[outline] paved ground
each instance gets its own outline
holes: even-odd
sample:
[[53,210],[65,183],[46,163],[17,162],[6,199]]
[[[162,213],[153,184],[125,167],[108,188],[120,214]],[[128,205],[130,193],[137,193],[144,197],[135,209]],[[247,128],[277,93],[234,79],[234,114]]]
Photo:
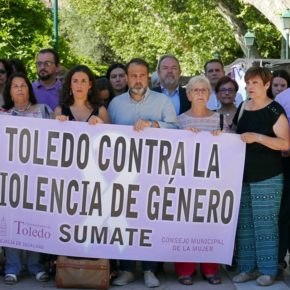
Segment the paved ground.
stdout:
[[[171,263],[165,263],[165,272],[158,276],[161,282],[161,286],[154,289],[159,290],[184,290],[186,289],[203,290],[260,290],[264,288],[256,285],[255,281],[253,281],[241,284],[232,284],[230,277],[234,275],[233,273],[226,272],[222,267],[221,271],[221,275],[224,282],[220,285],[210,285],[206,282],[201,279],[200,275],[194,276],[194,286],[186,286],[182,285],[177,282],[173,267]],[[3,282],[4,277],[0,277],[0,290],[20,290],[43,289],[55,289],[55,285],[53,280],[46,283],[40,283],[32,277],[23,277],[16,285],[12,286],[5,285]],[[141,275],[139,274],[136,281],[126,286],[121,287],[111,286],[109,290],[149,290],[144,285]],[[275,284],[266,288],[268,290],[290,290],[290,272],[288,268],[285,273],[285,277],[284,281],[276,281]]]

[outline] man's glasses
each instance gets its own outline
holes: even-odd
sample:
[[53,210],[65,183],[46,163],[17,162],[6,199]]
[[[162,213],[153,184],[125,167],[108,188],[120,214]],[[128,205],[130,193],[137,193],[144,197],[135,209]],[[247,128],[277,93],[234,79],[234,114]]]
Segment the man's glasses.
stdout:
[[0,69],[0,73],[2,74],[6,74],[6,70],[2,69]]
[[234,89],[230,88],[223,88],[219,90],[219,92],[224,93],[233,93],[236,91]]
[[42,66],[46,68],[50,67],[53,63],[54,64],[55,63],[51,61],[47,61],[41,62],[42,61],[37,61],[36,64],[37,67],[42,67]]

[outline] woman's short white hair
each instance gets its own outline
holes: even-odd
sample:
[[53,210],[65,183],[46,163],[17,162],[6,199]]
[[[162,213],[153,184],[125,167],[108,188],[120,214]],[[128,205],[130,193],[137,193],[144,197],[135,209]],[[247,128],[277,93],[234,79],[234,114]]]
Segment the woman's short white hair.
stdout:
[[191,78],[186,86],[186,90],[187,94],[192,90],[192,88],[196,83],[201,82],[205,84],[206,84],[206,85],[208,89],[210,94],[211,94],[211,86],[209,80],[203,75],[199,75]]

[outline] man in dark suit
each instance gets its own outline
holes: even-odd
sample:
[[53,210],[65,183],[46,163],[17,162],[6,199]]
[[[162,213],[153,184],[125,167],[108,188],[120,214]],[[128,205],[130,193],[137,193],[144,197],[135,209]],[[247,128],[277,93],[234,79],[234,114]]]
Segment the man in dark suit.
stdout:
[[[167,54],[160,57],[157,67],[157,71],[160,83],[160,86],[153,88],[152,90],[162,93],[168,96],[175,108],[176,114],[179,115],[190,109],[191,105],[187,97],[185,88],[179,86],[179,82],[181,73],[180,65],[178,60],[174,55]],[[163,272],[163,262],[159,262],[157,266],[157,272]]]
[[168,54],[161,56],[158,63],[157,70],[160,82],[160,86],[152,89],[155,91],[160,92],[168,96],[175,108],[177,115],[181,114],[189,109],[191,105],[187,98],[185,88],[179,87],[179,81],[181,73],[180,65],[178,60],[175,56]]

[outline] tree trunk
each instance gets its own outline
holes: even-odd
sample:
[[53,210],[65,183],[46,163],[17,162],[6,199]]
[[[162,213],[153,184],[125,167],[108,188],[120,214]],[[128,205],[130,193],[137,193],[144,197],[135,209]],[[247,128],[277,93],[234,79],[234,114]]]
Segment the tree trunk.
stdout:
[[249,4],[253,6],[257,9],[276,26],[277,30],[278,30],[283,34],[285,33],[284,32],[281,25],[281,21],[280,18],[286,9],[286,8],[290,8],[290,0],[243,0],[244,4]]
[[268,20],[274,24],[276,28],[280,31],[284,38],[281,42],[281,57],[284,58],[285,50],[286,36],[286,32],[283,30],[281,22],[281,17],[285,10],[290,8],[290,0],[243,0],[244,4],[249,4],[253,6],[261,12]]
[[[240,12],[238,11],[234,11],[238,9],[234,2],[230,5],[228,1],[218,0],[217,2],[218,6],[217,8],[221,14],[226,20],[232,28],[233,29],[235,38],[237,42],[240,46],[244,53],[244,55],[248,55],[248,51],[244,41],[244,34],[247,32],[246,27],[244,23],[235,16]],[[252,49],[252,57],[256,58],[260,57],[259,53],[255,45]]]

